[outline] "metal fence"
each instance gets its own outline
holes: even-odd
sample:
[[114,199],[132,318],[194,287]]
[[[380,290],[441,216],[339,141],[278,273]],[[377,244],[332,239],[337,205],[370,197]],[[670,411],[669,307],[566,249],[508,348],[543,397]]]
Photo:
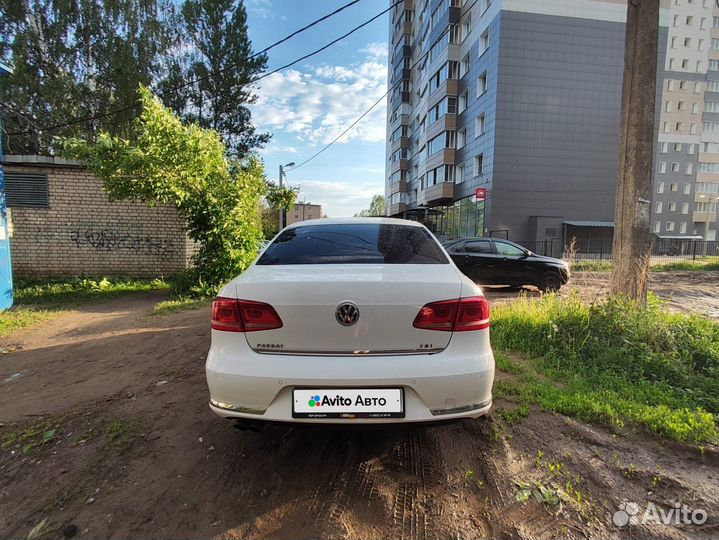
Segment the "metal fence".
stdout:
[[[699,261],[714,257],[719,257],[719,242],[702,240],[686,239],[653,239],[651,247],[651,262],[674,261]],[[573,248],[575,260],[612,261],[612,242],[603,241],[575,241],[574,246],[565,246],[561,255],[567,255]]]

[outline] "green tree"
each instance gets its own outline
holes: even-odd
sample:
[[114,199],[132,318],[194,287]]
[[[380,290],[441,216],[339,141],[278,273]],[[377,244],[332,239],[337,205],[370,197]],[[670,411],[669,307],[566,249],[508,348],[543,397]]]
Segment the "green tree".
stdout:
[[175,59],[162,86],[173,87],[187,78],[199,81],[178,91],[170,92],[166,103],[185,119],[206,128],[219,132],[232,155],[244,156],[251,150],[269,141],[270,135],[256,133],[248,106],[256,101],[257,97],[252,90],[252,82],[256,76],[265,70],[268,57],[264,54],[249,58],[253,54],[251,42],[248,37],[246,10],[241,0],[185,0],[181,10],[182,14],[183,42],[180,49],[188,51],[183,57]]
[[[163,59],[174,44],[175,11],[172,0],[0,0],[0,58],[14,66],[14,72],[7,80],[2,110],[8,133],[36,129],[31,134],[9,137],[6,142],[8,150],[17,153],[52,153],[52,135],[93,137],[102,130],[115,134],[123,133],[136,113],[134,106],[117,114],[108,114],[136,100],[138,84],[150,84],[161,70]],[[38,132],[37,127],[64,123],[68,118],[95,118],[51,132]]]
[[66,155],[83,160],[104,182],[104,188],[111,200],[136,200],[150,204],[173,203],[186,221],[189,237],[198,242],[200,249],[194,260],[195,293],[212,294],[216,286],[244,270],[254,259],[262,234],[258,206],[268,190],[262,163],[254,157],[241,161],[228,157],[225,146],[217,133],[194,124],[186,125],[146,89],[141,88],[142,114],[133,124],[133,132],[130,140],[102,132],[95,144],[75,137],[62,142]]
[[373,196],[369,208],[361,211],[353,216],[355,217],[370,217],[385,216],[385,198],[381,195],[378,194]]

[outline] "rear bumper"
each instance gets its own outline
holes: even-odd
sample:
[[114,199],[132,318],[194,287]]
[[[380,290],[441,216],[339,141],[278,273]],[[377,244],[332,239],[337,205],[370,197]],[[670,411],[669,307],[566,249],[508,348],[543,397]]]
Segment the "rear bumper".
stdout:
[[[343,424],[369,423],[384,424],[441,421],[482,416],[491,408],[494,361],[489,342],[489,330],[454,334],[448,348],[439,353],[428,355],[331,357],[258,354],[248,347],[242,335],[213,331],[213,343],[207,358],[206,373],[210,396],[210,408],[221,417],[282,422]],[[405,417],[401,418],[344,418],[322,419],[292,418],[292,390],[296,387],[329,388],[355,387],[404,388]]]

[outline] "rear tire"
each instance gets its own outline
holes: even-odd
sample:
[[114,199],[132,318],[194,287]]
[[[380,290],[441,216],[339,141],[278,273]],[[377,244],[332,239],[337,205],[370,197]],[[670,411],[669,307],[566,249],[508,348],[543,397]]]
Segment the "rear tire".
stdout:
[[561,278],[557,272],[549,271],[545,271],[541,276],[538,284],[538,288],[543,292],[555,292],[559,290],[561,286]]

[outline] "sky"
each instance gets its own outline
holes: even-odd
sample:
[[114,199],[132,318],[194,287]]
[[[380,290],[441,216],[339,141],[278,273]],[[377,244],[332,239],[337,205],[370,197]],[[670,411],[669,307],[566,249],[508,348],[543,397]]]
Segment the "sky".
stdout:
[[[387,13],[330,48],[290,68],[272,75],[258,82],[256,104],[251,107],[253,120],[259,131],[272,133],[272,140],[259,152],[265,162],[268,179],[277,181],[279,166],[292,162],[300,164],[340,134],[387,91],[387,48],[389,17]],[[304,166],[286,172],[286,181],[299,189],[298,201],[323,205],[323,213],[331,217],[347,217],[369,207],[372,195],[384,193],[386,103],[384,99],[372,112],[335,144]],[[335,10],[349,0],[245,0],[250,38],[255,51],[260,50],[297,29]],[[268,71],[292,61],[330,42],[388,7],[388,0],[362,0],[341,13],[269,51]]]

